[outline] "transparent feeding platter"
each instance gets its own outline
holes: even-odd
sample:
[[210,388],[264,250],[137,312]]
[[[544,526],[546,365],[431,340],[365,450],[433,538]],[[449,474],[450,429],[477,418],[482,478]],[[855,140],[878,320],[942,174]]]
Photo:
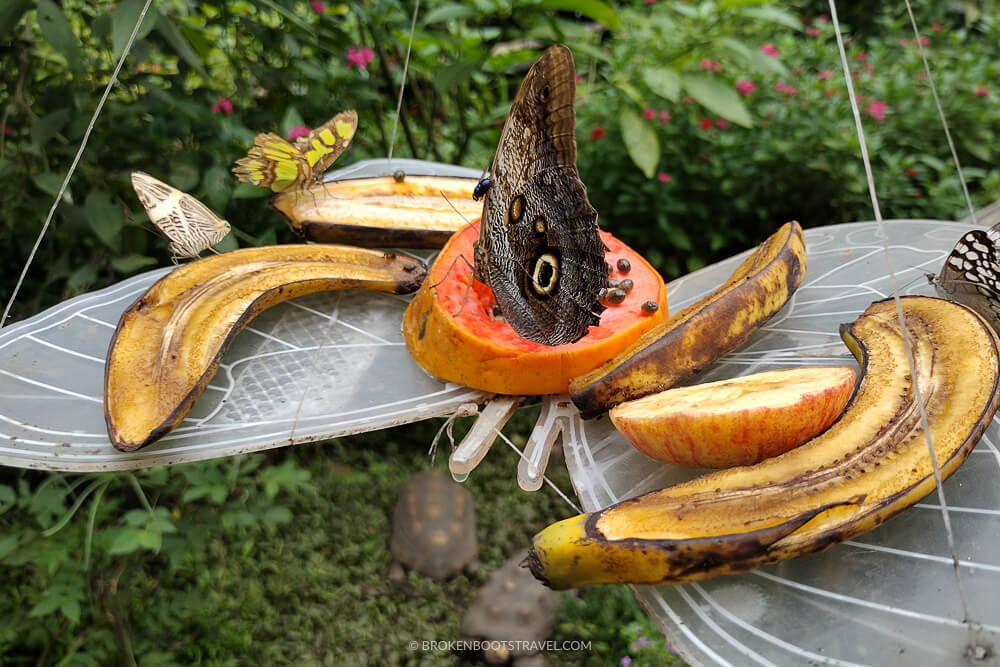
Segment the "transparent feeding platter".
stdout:
[[[491,396],[429,377],[410,359],[399,329],[407,297],[351,291],[316,294],[281,304],[261,314],[237,337],[204,395],[177,429],[155,444],[134,453],[116,452],[107,441],[102,405],[104,364],[108,343],[121,315],[169,266],[68,301],[0,331],[0,464],[50,470],[89,471],[128,469],[206,459],[366,431],[467,410]],[[998,664],[994,647],[1000,644],[1000,454],[995,422],[966,462],[945,485],[972,625],[966,621],[936,493],[871,533],[823,552],[741,575],[676,586],[635,586],[636,595],[680,652],[692,664],[733,665],[863,664],[868,665],[953,665],[970,656],[985,655],[971,664]],[[710,381],[778,367],[854,363],[838,335],[838,324],[854,320],[870,303],[893,293],[885,256],[875,223],[853,223],[806,230],[808,267],[804,282],[790,303],[744,345],[695,380]],[[605,418],[584,422],[564,398],[548,397],[518,473],[527,486],[538,488],[555,432],[560,431],[574,490],[587,512],[692,477],[699,472],[656,463],[628,446]],[[923,274],[936,272],[966,226],[934,221],[890,221],[889,258],[903,293],[934,294]],[[675,312],[716,288],[732,273],[745,254],[695,272],[668,285],[670,312]],[[382,176],[401,168],[408,174],[479,177],[479,171],[408,160],[374,160],[333,172],[328,179]],[[483,453],[470,445],[456,449],[453,464],[466,473]],[[482,412],[500,425],[513,406],[497,402]]]

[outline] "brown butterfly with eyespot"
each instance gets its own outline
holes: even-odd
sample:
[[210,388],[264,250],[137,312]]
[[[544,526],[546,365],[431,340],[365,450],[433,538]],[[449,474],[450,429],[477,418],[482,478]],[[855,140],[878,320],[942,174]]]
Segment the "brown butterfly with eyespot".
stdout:
[[976,229],[965,233],[948,256],[938,276],[931,278],[931,282],[936,286],[940,296],[963,304],[975,310],[996,330],[1000,333],[1000,223],[988,230]]
[[599,292],[607,286],[610,269],[603,258],[607,250],[599,236],[596,210],[591,206],[576,167],[575,116],[575,68],[571,52],[563,45],[549,47],[529,70],[517,93],[503,129],[490,174],[476,189],[476,194],[485,198],[480,234],[475,246],[474,276],[492,289],[501,315],[521,337],[551,346],[575,342],[585,335],[590,326],[598,325],[604,308],[599,302]]

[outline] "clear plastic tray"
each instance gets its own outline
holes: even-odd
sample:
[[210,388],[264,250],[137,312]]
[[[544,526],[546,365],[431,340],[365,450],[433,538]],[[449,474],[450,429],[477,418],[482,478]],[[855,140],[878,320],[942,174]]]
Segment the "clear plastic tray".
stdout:
[[[965,656],[985,651],[989,658],[967,664],[996,664],[1000,633],[1000,435],[996,420],[966,462],[944,485],[960,561],[959,572],[974,623],[966,623],[936,492],[875,531],[825,551],[743,574],[682,585],[633,587],[639,601],[691,664],[732,665],[966,665]],[[808,265],[805,280],[788,305],[737,351],[727,356],[693,381],[711,381],[783,366],[855,363],[838,336],[838,324],[852,321],[873,301],[893,294],[882,246],[875,223],[855,223],[806,230]],[[585,510],[589,511],[696,476],[700,472],[655,462],[628,445],[605,417],[584,422],[576,418],[563,442],[574,488]],[[902,292],[935,295],[924,274],[936,273],[966,226],[930,221],[889,221],[890,259]],[[669,285],[668,299],[671,312],[678,311],[721,284],[744,257],[745,253],[689,275]]]

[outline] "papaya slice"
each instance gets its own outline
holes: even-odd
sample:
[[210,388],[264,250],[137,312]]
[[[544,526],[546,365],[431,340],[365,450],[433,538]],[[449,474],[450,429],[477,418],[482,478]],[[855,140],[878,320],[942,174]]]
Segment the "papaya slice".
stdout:
[[[522,338],[499,316],[494,315],[495,300],[491,290],[472,276],[473,244],[479,236],[479,221],[454,235],[438,256],[425,281],[403,316],[403,334],[411,354],[426,371],[439,378],[489,392],[514,395],[566,394],[570,379],[594,369],[626,348],[645,332],[667,319],[666,289],[661,277],[639,254],[611,235],[602,231],[601,238],[607,248],[606,261],[612,269],[610,279],[632,281],[631,289],[620,304],[607,303],[599,326],[593,327],[578,342],[556,346],[548,346]],[[646,305],[650,301],[656,304],[655,309]]]
[[467,225],[469,220],[481,216],[483,204],[471,198],[478,179],[406,175],[400,180],[390,177],[361,178],[325,183],[305,189],[289,189],[272,197],[270,205],[287,218],[292,229],[307,240],[324,243],[339,243],[366,247],[441,248],[453,233]]

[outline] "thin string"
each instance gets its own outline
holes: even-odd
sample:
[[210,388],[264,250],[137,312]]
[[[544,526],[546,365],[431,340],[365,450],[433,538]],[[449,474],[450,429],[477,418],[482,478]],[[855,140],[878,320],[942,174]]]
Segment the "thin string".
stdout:
[[853,114],[873,210],[880,234],[898,319],[901,327],[903,343],[921,421],[930,456],[944,524],[958,590],[964,614],[963,622],[969,623],[971,616],[967,596],[961,580],[958,556],[938,463],[934,448],[915,368],[911,347],[899,295],[898,281],[889,256],[888,234],[881,214],[859,109],[855,95],[850,68],[847,57],[837,13],[835,0],[829,0],[830,13],[835,32],[843,72],[848,92],[849,100]]
[[917,45],[924,67],[928,82],[956,168],[965,200],[973,224],[978,224],[976,215],[954,142],[942,107],[928,60],[922,42],[922,37],[917,26],[911,5],[910,0],[904,0]]
[[93,113],[77,152],[55,198],[53,203],[26,261],[16,284],[0,320],[0,327],[4,326],[31,264],[51,223],[59,203],[64,195],[70,180],[81,158],[93,129],[127,56],[128,55],[152,0],[146,0],[131,34],[100,100]]
[[416,0],[411,21],[411,24],[403,70],[395,114],[394,116],[387,159],[391,163],[397,129],[401,111],[401,107],[404,93],[413,38],[415,31],[415,25],[418,13],[420,1]]

